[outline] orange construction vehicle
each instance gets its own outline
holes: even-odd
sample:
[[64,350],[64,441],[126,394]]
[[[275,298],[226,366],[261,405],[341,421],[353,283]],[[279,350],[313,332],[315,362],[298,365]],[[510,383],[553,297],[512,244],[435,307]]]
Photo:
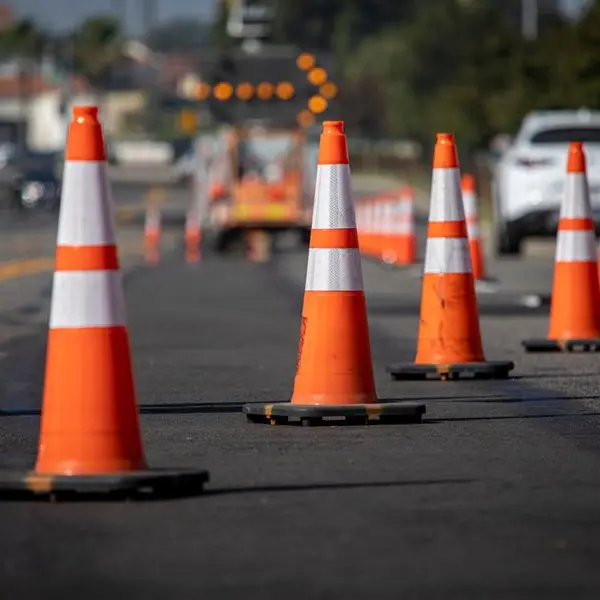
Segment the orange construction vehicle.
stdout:
[[310,230],[315,179],[316,161],[311,153],[318,146],[308,138],[306,131],[299,128],[277,128],[249,125],[226,128],[221,132],[220,141],[211,157],[207,175],[207,203],[206,236],[213,239],[216,250],[223,252],[244,241],[245,234],[250,231],[261,231],[269,235],[271,242],[282,232],[296,232],[300,242],[307,243]]

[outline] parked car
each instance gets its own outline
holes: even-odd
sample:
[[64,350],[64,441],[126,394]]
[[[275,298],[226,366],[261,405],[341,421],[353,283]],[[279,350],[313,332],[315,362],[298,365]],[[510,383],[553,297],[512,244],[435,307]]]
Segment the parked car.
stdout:
[[60,192],[63,163],[62,154],[54,153],[24,151],[15,154],[2,170],[3,177],[1,179],[3,205],[8,208],[20,210],[57,210],[60,204]]
[[590,194],[596,227],[600,230],[600,112],[582,109],[576,111],[558,110],[533,112],[525,117],[515,138],[496,164],[492,182],[496,249],[498,254],[518,255],[521,251],[523,240],[530,237],[554,236],[557,230],[560,207],[565,191],[567,152],[569,143],[575,141],[583,142],[587,158]]

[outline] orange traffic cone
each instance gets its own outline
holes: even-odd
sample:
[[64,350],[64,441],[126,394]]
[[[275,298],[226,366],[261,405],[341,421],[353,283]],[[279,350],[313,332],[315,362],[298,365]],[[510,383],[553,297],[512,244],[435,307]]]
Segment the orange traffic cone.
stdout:
[[570,144],[568,153],[566,194],[562,205],[558,229],[548,338],[540,340],[526,340],[521,343],[528,352],[542,351],[600,351],[600,296],[596,250],[596,239],[592,215],[586,171],[586,162],[582,144],[578,142]]
[[189,208],[186,215],[185,232],[186,261],[189,265],[200,261],[201,257],[201,229],[199,219],[199,213],[197,205],[194,201]]
[[414,189],[410,186],[405,186],[401,189],[396,211],[397,234],[396,245],[397,249],[396,256],[396,264],[403,265],[412,265],[416,260],[416,237],[414,211]]
[[296,377],[291,403],[247,405],[243,410],[252,421],[267,421],[273,424],[289,422],[289,417],[298,417],[304,425],[317,423],[328,417],[340,417],[352,422],[366,423],[375,416],[377,422],[404,420],[419,421],[425,408],[422,404],[402,402],[378,403],[375,388],[365,299],[353,202],[351,195],[350,173],[346,138],[342,121],[328,121],[323,123],[320,145],[313,217],[302,318]]
[[470,174],[464,174],[462,178],[462,191],[464,206],[472,264],[473,276],[475,280],[486,281],[494,280],[487,275],[483,249],[481,240],[478,216],[477,201],[474,176]]
[[146,264],[156,265],[160,259],[161,220],[161,215],[159,203],[153,194],[150,193],[147,201],[146,210],[146,215],[144,233],[144,253]]
[[392,195],[385,195],[382,200],[381,205],[381,243],[379,257],[383,263],[392,265],[397,263],[397,232],[395,224],[396,203]]
[[482,347],[478,312],[460,183],[460,174],[453,134],[439,133],[437,137],[434,154],[431,200],[422,290],[421,310],[415,363],[408,365],[394,365],[387,368],[393,379],[423,378],[430,374],[439,376],[443,379],[459,377],[468,374],[477,377],[496,378],[507,377],[509,372],[515,365],[511,362],[486,362]]
[[53,287],[38,457],[34,472],[23,476],[16,475],[0,481],[0,491],[54,495],[62,493],[83,494],[191,492],[199,490],[207,479],[206,471],[179,472],[175,471],[153,472],[146,470],[139,424],[118,255],[115,240],[113,210],[108,181],[103,137],[95,106],[74,107],[74,119],[69,127],[58,232],[55,273]]

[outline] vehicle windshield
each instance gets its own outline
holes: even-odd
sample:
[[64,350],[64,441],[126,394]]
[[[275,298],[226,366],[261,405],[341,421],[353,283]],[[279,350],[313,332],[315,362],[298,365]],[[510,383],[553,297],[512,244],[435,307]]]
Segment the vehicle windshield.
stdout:
[[600,143],[600,127],[556,127],[543,130],[536,133],[530,138],[530,143],[535,145],[550,144],[567,144],[571,142],[594,143]]
[[241,141],[239,147],[240,158],[251,157],[265,166],[277,160],[286,158],[292,151],[294,144],[294,139],[290,136],[280,136],[276,137],[254,137]]
[[275,165],[279,165],[286,169],[290,167],[289,161],[293,154],[293,150],[295,146],[295,140],[293,136],[261,136],[251,137],[240,141],[238,149],[241,173],[254,173],[262,178],[267,177],[269,169],[272,169]]

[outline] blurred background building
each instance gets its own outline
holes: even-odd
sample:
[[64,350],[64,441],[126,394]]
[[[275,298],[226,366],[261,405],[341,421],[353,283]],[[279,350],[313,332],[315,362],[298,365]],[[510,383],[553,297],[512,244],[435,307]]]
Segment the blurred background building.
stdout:
[[[149,139],[170,144],[174,159],[183,153],[193,137],[226,121],[277,119],[307,126],[328,117],[342,117],[361,160],[371,160],[377,147],[377,166],[382,152],[395,156],[421,148],[426,157],[435,130],[454,130],[466,156],[491,149],[501,136],[514,132],[525,113],[533,109],[596,107],[600,97],[600,5],[593,0],[372,0],[369,4],[355,0],[244,0],[52,0],[11,0],[0,5],[0,142],[46,149],[60,149],[64,141],[66,112],[73,103],[99,102],[109,141]],[[312,56],[315,63],[305,71],[297,65],[301,54]],[[325,71],[311,83],[307,74],[318,67]]]

